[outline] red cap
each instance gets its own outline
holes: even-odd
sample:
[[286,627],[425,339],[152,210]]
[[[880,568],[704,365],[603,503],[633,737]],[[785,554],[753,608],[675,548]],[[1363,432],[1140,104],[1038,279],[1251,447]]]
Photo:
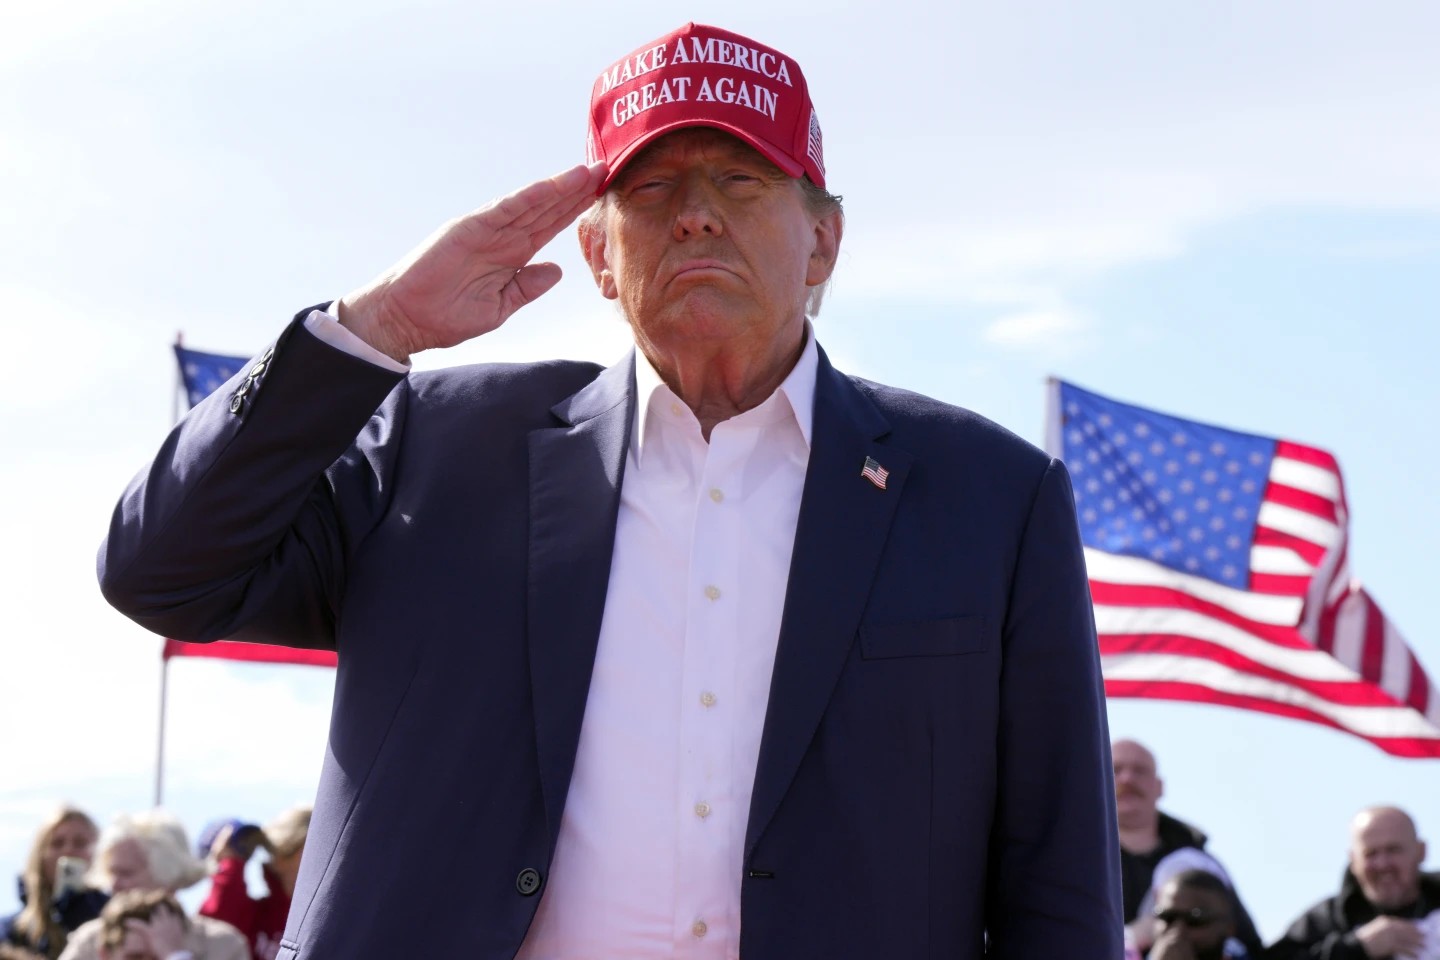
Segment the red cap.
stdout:
[[598,189],[603,192],[633,153],[658,137],[681,128],[703,126],[724,130],[747,142],[791,176],[807,175],[818,186],[825,186],[821,131],[804,76],[795,62],[782,53],[740,35],[710,26],[691,23],[638,49],[603,71],[593,87],[587,142],[587,162],[606,161],[609,173]]

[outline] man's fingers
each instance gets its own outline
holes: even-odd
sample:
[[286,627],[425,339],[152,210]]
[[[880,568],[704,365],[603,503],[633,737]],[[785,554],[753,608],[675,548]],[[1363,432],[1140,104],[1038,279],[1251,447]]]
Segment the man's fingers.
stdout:
[[552,214],[557,208],[569,209],[582,197],[593,197],[603,176],[604,166],[599,164],[589,167],[579,165],[554,176],[535,182],[512,193],[477,211],[473,216],[492,229],[528,228]]
[[555,286],[562,277],[561,267],[551,261],[528,265],[517,272],[511,280],[501,292],[501,313],[502,321],[521,307],[531,302]]

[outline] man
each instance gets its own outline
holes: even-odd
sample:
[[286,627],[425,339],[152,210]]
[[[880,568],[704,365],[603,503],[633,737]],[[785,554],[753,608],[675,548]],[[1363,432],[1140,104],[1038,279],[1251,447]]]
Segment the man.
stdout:
[[1165,882],[1158,892],[1154,915],[1158,935],[1148,956],[1150,960],[1217,960],[1248,955],[1233,937],[1236,931],[1229,888],[1214,874],[1201,870],[1188,870],[1180,873]]
[[[1120,739],[1111,744],[1111,750],[1120,843],[1124,918],[1134,940],[1142,949],[1148,948],[1156,933],[1153,920],[1141,907],[1156,896],[1155,881],[1158,866],[1168,858],[1188,849],[1203,851],[1208,839],[1199,829],[1158,810],[1158,802],[1165,791],[1155,757],[1149,749],[1133,739]],[[1207,853],[1205,869],[1219,877],[1230,892],[1238,937],[1252,956],[1258,956],[1262,947],[1258,932],[1237,893],[1230,887],[1223,867]],[[1200,863],[1182,859],[1176,863],[1186,867],[1200,867]]]
[[[690,24],[614,63],[593,87],[589,148],[594,163],[534,184],[447,226],[371,285],[321,309],[305,310],[251,369],[190,414],[120,504],[99,564],[106,596],[142,624],[171,636],[335,646],[339,664],[330,742],[280,960],[406,956],[488,958],[956,957],[1069,958],[1114,958],[1121,950],[1113,797],[1097,651],[1070,487],[1063,466],[972,413],[835,372],[805,318],[834,269],[844,228],[839,199],[826,192],[820,129],[799,64],[780,52],[725,30]],[[559,280],[558,267],[529,260],[582,212],[580,244],[600,293],[621,305],[638,349],[611,369],[566,362],[405,374],[412,354],[485,334]]]
[[187,922],[181,907],[171,894],[161,890],[131,890],[118,895],[108,903],[99,920],[101,927],[98,955],[101,960],[196,960],[195,956],[186,946]]
[[1440,958],[1440,880],[1440,874],[1421,872],[1427,849],[1409,815],[1396,807],[1380,806],[1360,811],[1352,822],[1348,865],[1338,895],[1319,902],[1293,923],[1284,936],[1271,947],[1268,956],[1280,960],[1311,958],[1318,960],[1380,960],[1393,957]]

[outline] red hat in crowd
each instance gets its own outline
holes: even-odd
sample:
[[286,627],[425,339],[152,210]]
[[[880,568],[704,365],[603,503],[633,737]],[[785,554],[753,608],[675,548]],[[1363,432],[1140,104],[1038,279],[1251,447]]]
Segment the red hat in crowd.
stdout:
[[774,49],[730,31],[691,23],[634,51],[599,74],[592,92],[586,162],[605,161],[609,173],[599,189],[602,193],[632,155],[659,136],[682,128],[702,126],[724,130],[747,142],[792,177],[805,175],[820,188],[826,184],[821,131],[804,76],[795,61]]

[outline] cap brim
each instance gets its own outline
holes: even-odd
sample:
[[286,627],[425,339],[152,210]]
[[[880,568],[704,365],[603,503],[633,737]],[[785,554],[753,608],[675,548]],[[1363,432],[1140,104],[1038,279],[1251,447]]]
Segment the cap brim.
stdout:
[[754,148],[789,176],[798,177],[804,175],[805,169],[774,144],[732,124],[721,121],[697,118],[677,120],[648,131],[623,149],[613,158],[607,158],[607,174],[597,189],[597,196],[602,195],[635,153],[664,135],[681,129],[701,127],[709,127],[731,134]]

